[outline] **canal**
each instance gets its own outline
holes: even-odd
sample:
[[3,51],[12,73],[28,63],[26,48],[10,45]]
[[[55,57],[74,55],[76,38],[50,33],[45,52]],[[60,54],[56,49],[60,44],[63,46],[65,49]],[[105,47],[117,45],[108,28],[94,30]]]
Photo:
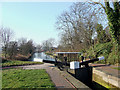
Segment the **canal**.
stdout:
[[[45,62],[49,62],[48,63],[52,61],[54,64],[55,59],[51,57],[48,55],[47,55],[43,52],[39,53],[34,53],[30,59],[28,60],[32,61],[41,62],[41,61]],[[89,83],[82,82],[92,89],[95,90],[99,88],[104,89],[102,90],[107,90],[106,87],[103,86],[99,84],[94,81],[92,81],[91,84]],[[68,72],[70,74],[74,76],[72,77],[74,77],[80,81],[79,79],[75,77],[72,73]],[[83,69],[82,68],[82,70],[83,70]],[[92,76],[91,75],[91,77],[92,77]]]
[[34,53],[33,56],[28,60],[33,61],[35,61],[40,62],[44,60],[45,61],[55,61],[55,59],[51,57],[50,56],[45,54],[44,52],[39,52],[41,53]]

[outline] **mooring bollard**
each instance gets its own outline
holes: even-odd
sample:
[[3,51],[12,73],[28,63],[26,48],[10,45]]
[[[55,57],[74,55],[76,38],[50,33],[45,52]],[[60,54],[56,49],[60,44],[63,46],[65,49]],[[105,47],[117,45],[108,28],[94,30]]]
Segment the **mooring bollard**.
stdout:
[[65,63],[65,66],[67,66],[67,57],[65,55],[64,59]]
[[84,57],[84,56],[81,56],[82,61],[83,63]]
[[57,56],[55,56],[55,67],[57,64]]

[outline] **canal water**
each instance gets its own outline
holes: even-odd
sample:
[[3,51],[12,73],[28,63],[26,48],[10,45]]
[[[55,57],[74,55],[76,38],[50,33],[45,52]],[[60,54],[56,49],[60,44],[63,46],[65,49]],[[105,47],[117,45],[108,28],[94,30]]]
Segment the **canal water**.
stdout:
[[50,56],[45,54],[44,52],[39,52],[41,53],[34,53],[32,57],[31,56],[30,61],[36,61],[40,62],[44,60],[45,62],[45,60],[50,61],[55,61],[55,59],[51,57]]

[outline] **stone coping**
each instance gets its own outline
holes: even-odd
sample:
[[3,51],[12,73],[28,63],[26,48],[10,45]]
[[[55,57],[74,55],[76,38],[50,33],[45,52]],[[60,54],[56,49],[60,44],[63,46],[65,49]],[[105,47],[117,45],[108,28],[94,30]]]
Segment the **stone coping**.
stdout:
[[103,77],[101,78],[106,82],[119,88],[120,88],[120,78],[117,77],[112,75],[113,74],[109,74],[101,70],[94,68],[93,69],[93,73],[96,73],[94,74],[101,76],[99,77]]

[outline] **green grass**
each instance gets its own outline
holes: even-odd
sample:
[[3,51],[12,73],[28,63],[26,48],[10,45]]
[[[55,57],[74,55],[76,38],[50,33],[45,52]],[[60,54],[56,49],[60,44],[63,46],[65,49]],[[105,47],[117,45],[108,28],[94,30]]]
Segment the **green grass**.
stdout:
[[10,69],[8,70],[3,70],[2,73],[2,88],[55,88],[55,86],[51,80],[49,76],[44,69],[29,70],[17,69]]
[[11,60],[2,60],[2,64],[1,62],[2,66],[2,67],[11,66],[17,66],[22,65],[26,65],[39,64],[44,64],[41,62],[37,62],[27,61],[23,61]]
[[48,52],[44,53],[48,55],[54,55],[51,53],[46,53]]
[[117,68],[112,68],[115,69],[120,70],[120,67],[115,67]]

